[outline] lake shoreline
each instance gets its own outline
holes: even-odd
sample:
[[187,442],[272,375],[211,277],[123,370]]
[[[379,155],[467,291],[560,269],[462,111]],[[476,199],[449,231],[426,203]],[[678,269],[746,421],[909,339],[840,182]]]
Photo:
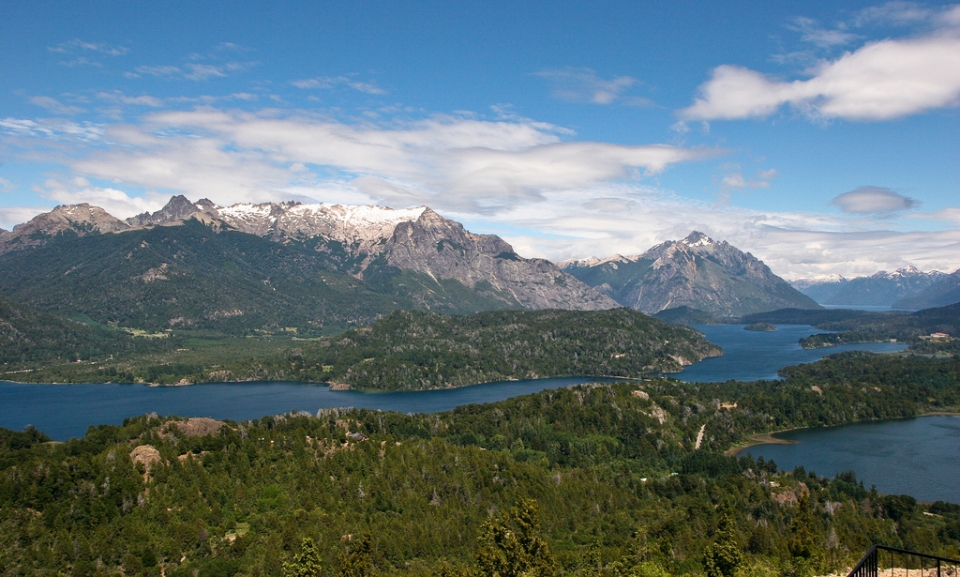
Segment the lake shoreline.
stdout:
[[724,456],[734,457],[738,456],[741,452],[752,447],[762,445],[793,445],[797,442],[776,437],[775,435],[792,431],[799,430],[801,428],[793,428],[763,433],[753,434],[748,437],[746,441],[737,444],[731,447],[724,452]]
[[777,437],[775,435],[796,431],[819,429],[823,429],[846,426],[861,423],[880,423],[888,421],[894,421],[937,416],[949,416],[960,417],[960,411],[933,411],[919,414],[914,416],[890,419],[881,419],[865,421],[855,421],[822,427],[801,427],[784,429],[765,433],[752,434],[748,436],[746,441],[733,445],[722,454],[729,457],[737,457],[744,451],[750,448],[763,445],[795,445],[799,442]]

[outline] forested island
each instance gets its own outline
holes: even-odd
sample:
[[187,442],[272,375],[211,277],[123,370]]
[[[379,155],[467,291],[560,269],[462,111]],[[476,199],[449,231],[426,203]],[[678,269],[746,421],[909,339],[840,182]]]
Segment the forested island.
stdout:
[[92,427],[84,438],[51,444],[40,431],[0,432],[0,574],[143,575],[631,575],[777,575],[807,577],[849,566],[874,542],[958,557],[960,506],[946,503],[923,504],[908,496],[882,495],[858,482],[851,472],[829,480],[806,470],[778,471],[775,463],[722,455],[759,432],[907,416],[960,409],[960,360],[847,353],[809,365],[784,369],[782,382],[691,384],[659,379],[636,383],[579,386],[431,415],[406,415],[365,410],[325,410],[236,423],[146,415],[117,426]]

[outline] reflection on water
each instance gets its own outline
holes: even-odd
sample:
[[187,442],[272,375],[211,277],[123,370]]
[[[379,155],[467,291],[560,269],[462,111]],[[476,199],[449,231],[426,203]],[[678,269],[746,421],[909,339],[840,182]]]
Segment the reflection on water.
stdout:
[[960,475],[960,416],[929,416],[919,418],[854,424],[835,427],[811,429],[781,433],[777,437],[798,442],[794,445],[762,445],[748,448],[741,452],[774,460],[781,469],[793,470],[797,465],[823,476],[832,477],[838,473],[853,470],[868,489],[873,484],[880,492],[890,494],[907,494],[924,501],[944,500],[960,504],[960,485],[957,480]]

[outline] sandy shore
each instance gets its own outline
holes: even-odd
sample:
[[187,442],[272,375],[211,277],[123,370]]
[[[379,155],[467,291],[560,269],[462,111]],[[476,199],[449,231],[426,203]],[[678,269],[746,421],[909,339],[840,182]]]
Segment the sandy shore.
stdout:
[[796,444],[796,442],[775,437],[774,435],[797,429],[787,429],[785,430],[766,433],[756,434],[749,436],[747,441],[738,444],[725,451],[724,455],[729,456],[735,456],[742,451],[748,448],[759,445],[775,444],[780,445],[789,445]]

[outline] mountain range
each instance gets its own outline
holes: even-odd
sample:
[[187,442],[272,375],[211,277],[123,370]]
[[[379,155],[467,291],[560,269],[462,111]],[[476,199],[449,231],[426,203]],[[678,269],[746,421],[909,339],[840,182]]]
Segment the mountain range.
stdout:
[[287,203],[239,204],[223,208],[206,199],[195,202],[176,195],[161,210],[120,220],[99,207],[83,204],[59,207],[0,234],[0,296],[33,308],[88,323],[160,333],[185,329],[234,334],[292,333],[300,335],[329,334],[372,322],[396,308],[458,314],[497,309],[605,310],[622,306],[649,313],[682,306],[724,317],[791,307],[811,309],[819,305],[787,284],[755,257],[697,232],[680,241],[667,241],[638,256],[568,261],[559,266],[542,259],[520,257],[508,243],[495,235],[477,235],[426,207],[397,210],[382,207]]
[[904,309],[916,309],[945,306],[960,301],[960,270],[950,275],[939,271],[923,272],[911,266],[891,272],[881,271],[873,275],[849,279],[836,275],[812,279],[801,279],[792,283],[796,288],[822,305],[845,306],[867,306],[890,307]]
[[0,295],[43,311],[93,322],[156,331],[178,328],[214,330],[235,334],[256,331],[324,334],[371,322],[389,311],[401,308],[460,313],[494,309],[549,309],[598,310],[618,307],[615,301],[573,278],[545,259],[523,259],[500,237],[474,234],[426,207],[398,210],[379,207],[284,203],[220,207],[205,199],[195,203],[176,195],[162,210],[120,221],[99,207],[87,205],[60,206],[0,235]]
[[695,230],[683,240],[664,242],[639,255],[570,260],[559,263],[562,269],[625,306],[651,314],[670,309],[685,307],[721,316],[738,316],[784,308],[817,309],[819,305],[777,276],[761,261],[749,253],[742,252],[725,241],[716,241]]

